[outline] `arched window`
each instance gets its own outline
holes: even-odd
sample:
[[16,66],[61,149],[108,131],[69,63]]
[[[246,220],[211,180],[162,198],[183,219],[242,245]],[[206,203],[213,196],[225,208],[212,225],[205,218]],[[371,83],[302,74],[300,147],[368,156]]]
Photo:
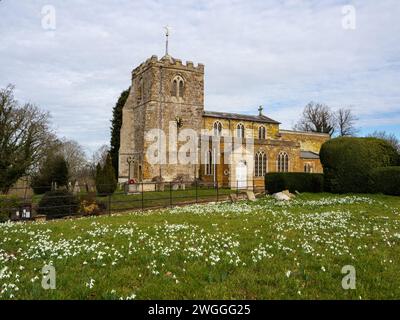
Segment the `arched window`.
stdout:
[[260,151],[255,154],[255,176],[258,177],[262,177],[266,174],[267,170],[267,156],[264,152]]
[[222,134],[222,126],[221,122],[217,121],[216,121],[213,126],[214,137],[215,136],[221,136]]
[[304,166],[304,172],[307,173],[312,173],[313,171],[313,167],[311,163],[305,163]]
[[183,98],[184,94],[184,81],[182,77],[178,75],[179,76],[175,76],[172,82],[171,92],[171,96]]
[[264,140],[266,137],[266,128],[264,126],[260,126],[258,132],[258,139],[260,139]]
[[244,138],[245,134],[245,129],[243,124],[239,123],[237,126],[237,131],[236,129],[237,133],[236,136],[239,138]]
[[177,97],[175,96],[177,96],[178,88],[178,82],[175,78],[175,80],[173,80],[171,92],[171,96]]
[[184,83],[182,79],[179,81],[179,97],[183,98],[184,92]]
[[285,152],[280,152],[278,156],[277,165],[278,172],[288,172],[289,170],[289,158],[287,153]]
[[211,150],[207,150],[205,156],[205,175],[212,175],[213,173],[213,157],[212,152]]

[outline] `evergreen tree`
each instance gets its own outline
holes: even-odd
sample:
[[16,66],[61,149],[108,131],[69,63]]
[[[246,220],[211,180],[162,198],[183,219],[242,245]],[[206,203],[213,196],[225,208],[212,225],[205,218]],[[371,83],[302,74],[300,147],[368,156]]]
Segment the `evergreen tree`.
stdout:
[[63,156],[51,156],[46,159],[41,166],[39,171],[32,179],[31,185],[33,189],[36,194],[42,194],[48,191],[50,191],[53,183],[57,183],[57,187],[64,187],[68,185],[69,177],[69,171],[67,163]]
[[130,87],[128,89],[122,92],[113,110],[113,117],[111,121],[111,138],[110,145],[111,147],[110,152],[112,160],[112,163],[114,170],[116,178],[118,174],[118,154],[120,146],[120,131],[122,124],[122,110],[124,106],[129,95]]
[[112,163],[111,155],[109,153],[103,167],[99,163],[96,168],[96,188],[99,195],[102,196],[110,195],[114,193],[117,187],[117,180],[115,176],[115,172]]

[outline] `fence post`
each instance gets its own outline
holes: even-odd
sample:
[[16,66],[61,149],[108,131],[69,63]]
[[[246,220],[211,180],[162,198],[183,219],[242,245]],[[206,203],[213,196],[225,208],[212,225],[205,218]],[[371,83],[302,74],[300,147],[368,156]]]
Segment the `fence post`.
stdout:
[[255,180],[253,176],[253,193],[255,193]]
[[109,193],[108,198],[108,214],[111,215],[111,196]]
[[142,188],[141,192],[142,190],[141,195],[141,202],[142,212],[144,209],[144,187],[143,183],[144,184],[142,180],[141,184]]
[[170,194],[170,205],[172,208],[172,183],[170,180],[169,184]]
[[198,202],[198,182],[196,178],[195,183],[195,189],[196,201],[196,205]]
[[216,187],[217,199],[217,203],[219,200],[219,190],[218,179],[216,182]]
[[237,179],[237,186],[236,190],[237,196],[239,193],[239,189],[238,184],[239,186],[239,182]]

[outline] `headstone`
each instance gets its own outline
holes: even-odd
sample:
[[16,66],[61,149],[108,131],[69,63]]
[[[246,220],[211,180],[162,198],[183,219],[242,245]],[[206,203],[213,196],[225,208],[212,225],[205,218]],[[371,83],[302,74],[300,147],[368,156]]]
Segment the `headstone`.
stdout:
[[281,192],[286,195],[290,198],[295,198],[295,195],[291,193],[290,192],[289,190],[285,190]]
[[177,190],[179,189],[179,184],[174,183],[172,186],[172,190],[176,191]]
[[128,194],[134,194],[139,192],[139,184],[128,184]]
[[282,192],[278,192],[280,193],[276,193],[272,195],[276,200],[283,201],[289,201],[291,198],[289,196]]
[[235,193],[231,193],[233,194],[230,194],[230,199],[232,203],[237,202],[238,198],[237,200],[237,195]]
[[247,199],[250,201],[254,201],[252,202],[256,201],[256,199],[255,195],[253,191],[246,191],[246,193]]
[[73,189],[73,193],[75,194],[79,194],[81,190],[80,191],[80,187],[78,181],[76,181],[76,182]]
[[34,218],[35,221],[44,222],[45,222],[47,217],[45,216],[47,215],[36,215]]

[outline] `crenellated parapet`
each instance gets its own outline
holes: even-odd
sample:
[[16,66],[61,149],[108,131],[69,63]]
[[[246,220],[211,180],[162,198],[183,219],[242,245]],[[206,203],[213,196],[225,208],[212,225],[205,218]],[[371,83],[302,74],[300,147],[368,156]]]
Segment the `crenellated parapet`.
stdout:
[[133,78],[138,75],[142,73],[148,69],[152,67],[160,67],[164,66],[166,67],[179,69],[189,71],[204,73],[204,64],[200,63],[196,65],[191,61],[187,61],[184,64],[181,59],[176,59],[168,55],[165,56],[160,59],[155,54],[148,59],[137,67],[132,71],[132,76]]

